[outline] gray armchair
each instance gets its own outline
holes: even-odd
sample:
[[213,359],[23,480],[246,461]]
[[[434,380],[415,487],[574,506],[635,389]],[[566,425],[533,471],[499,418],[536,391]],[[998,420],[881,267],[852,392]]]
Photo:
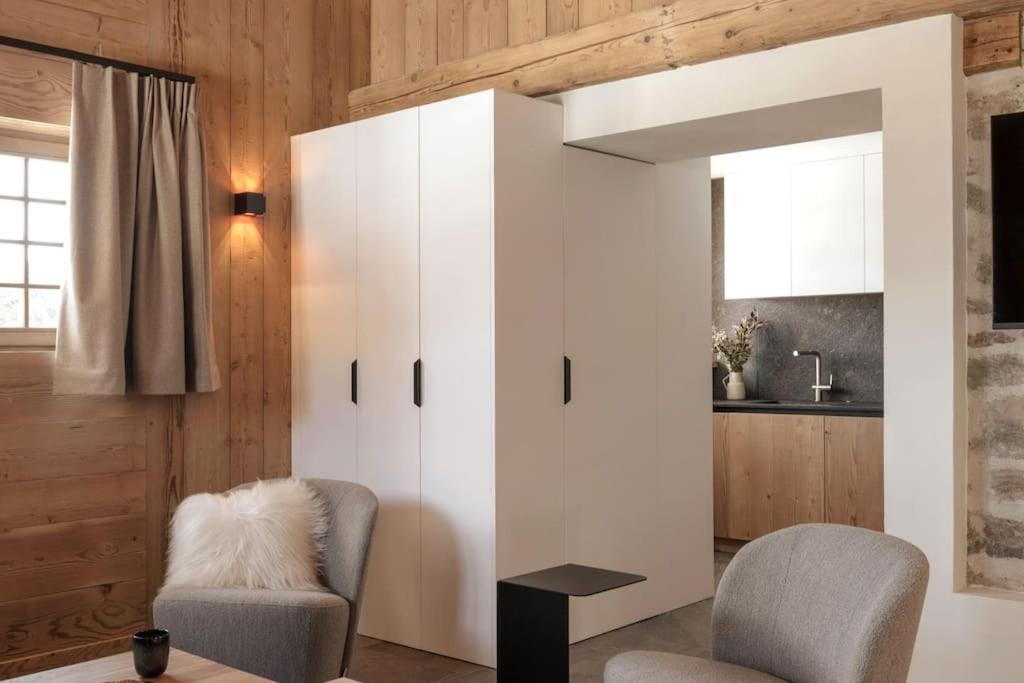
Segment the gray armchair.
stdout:
[[154,602],[154,622],[157,627],[169,630],[173,647],[276,681],[304,683],[332,680],[344,674],[350,667],[363,589],[367,559],[378,507],[375,495],[364,486],[342,481],[307,479],[308,483],[324,498],[328,512],[328,525],[323,562],[323,578],[330,592],[229,589],[177,589],[161,592]]
[[906,681],[928,580],[928,563],[923,553],[913,545],[891,536],[853,527],[819,524],[790,527],[753,541],[740,550],[724,572],[714,603],[712,622],[712,660],[655,652],[627,652],[611,658],[605,668],[605,683],[681,681],[744,683],[790,682],[795,683],[892,683]]

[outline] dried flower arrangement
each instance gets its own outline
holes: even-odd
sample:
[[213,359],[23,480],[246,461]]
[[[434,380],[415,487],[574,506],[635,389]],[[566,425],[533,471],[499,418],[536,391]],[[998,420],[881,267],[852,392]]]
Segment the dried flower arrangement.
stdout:
[[727,367],[731,373],[742,372],[744,366],[751,356],[751,342],[754,334],[765,326],[766,322],[759,318],[756,310],[754,310],[733,327],[733,335],[729,335],[724,331],[713,328],[712,333],[713,351]]

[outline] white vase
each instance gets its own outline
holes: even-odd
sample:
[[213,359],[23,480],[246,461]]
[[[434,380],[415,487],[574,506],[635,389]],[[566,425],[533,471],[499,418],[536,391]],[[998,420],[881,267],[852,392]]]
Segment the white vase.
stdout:
[[742,372],[730,372],[727,377],[723,378],[722,382],[726,389],[726,398],[729,400],[744,400],[746,396],[745,386]]

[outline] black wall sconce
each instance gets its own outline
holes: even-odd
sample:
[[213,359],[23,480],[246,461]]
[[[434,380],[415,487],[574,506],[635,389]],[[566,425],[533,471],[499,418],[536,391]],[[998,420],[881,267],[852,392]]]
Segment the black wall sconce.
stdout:
[[243,192],[234,194],[234,215],[261,216],[265,214],[266,210],[266,198],[264,194],[253,192]]

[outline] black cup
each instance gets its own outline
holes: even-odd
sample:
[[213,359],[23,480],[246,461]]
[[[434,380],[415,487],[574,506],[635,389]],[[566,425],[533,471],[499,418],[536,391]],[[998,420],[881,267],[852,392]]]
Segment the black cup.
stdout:
[[135,670],[144,679],[160,677],[165,671],[168,663],[170,644],[169,631],[162,629],[151,629],[138,632],[133,635],[133,654]]

